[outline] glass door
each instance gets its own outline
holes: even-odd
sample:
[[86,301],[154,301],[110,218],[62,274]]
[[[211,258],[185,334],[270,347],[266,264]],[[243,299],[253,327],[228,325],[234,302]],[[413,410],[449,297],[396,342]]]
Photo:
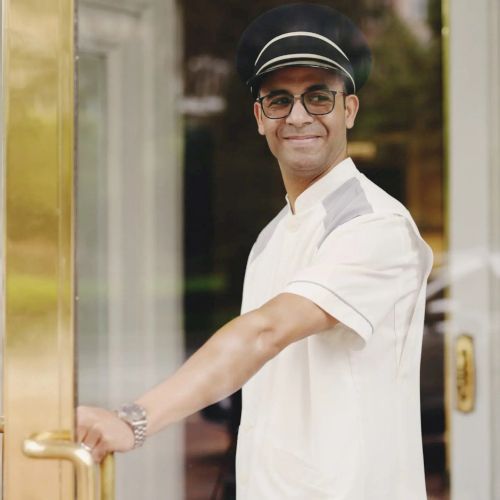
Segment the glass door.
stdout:
[[[263,10],[289,0],[212,4],[199,0],[79,0],[77,10],[73,0],[4,0],[2,18],[4,247],[1,256],[4,263],[3,494],[7,500],[29,500],[98,498],[98,472],[82,449],[73,444],[75,407],[80,403],[113,408],[136,397],[170,373],[219,326],[238,314],[246,254],[258,232],[283,204],[283,191],[277,167],[255,130],[250,98],[232,71],[235,45],[247,22]],[[362,112],[350,138],[350,153],[360,170],[408,206],[437,257],[431,279],[422,357],[422,427],[429,499],[449,499],[449,474],[452,499],[487,498],[500,489],[492,472],[498,463],[498,432],[491,431],[500,409],[495,397],[500,382],[488,374],[499,364],[490,352],[498,326],[493,310],[499,287],[490,274],[476,272],[456,283],[441,282],[454,260],[475,241],[487,248],[493,237],[498,244],[495,178],[485,151],[497,159],[498,111],[492,119],[488,110],[499,103],[493,91],[468,100],[469,89],[488,88],[482,55],[496,46],[486,35],[478,41],[460,20],[470,19],[465,2],[456,3],[449,24],[441,18],[441,2],[436,0],[403,2],[343,1],[337,6],[364,27],[378,61],[369,84],[361,93]],[[234,448],[240,403],[237,395],[194,416],[156,436],[142,449],[117,457],[117,499],[139,499],[234,500]],[[474,340],[477,385],[474,409],[458,409],[464,371],[458,340],[462,333]],[[448,82],[450,151],[445,171],[447,140],[442,110],[442,50],[449,50]],[[496,17],[484,0],[474,14],[477,27]],[[465,50],[469,60],[482,63],[465,79],[459,69]],[[470,177],[471,136],[484,156],[474,162],[476,175]],[[498,63],[492,64],[492,81],[499,81]],[[450,48],[443,47],[442,35],[451,33]],[[474,303],[479,315],[462,314]],[[450,312],[450,296],[462,306]]]
[[[14,500],[107,498],[112,486],[108,476],[100,480],[104,496],[98,496],[98,472],[85,451],[73,443],[75,408],[78,404],[94,404],[111,408],[136,397],[181,363],[181,282],[182,262],[180,248],[180,146],[176,103],[177,12],[174,0],[79,2],[77,10],[72,0],[38,3],[26,0],[4,2],[3,26],[5,191],[5,341],[3,389],[5,420],[5,440],[3,465],[4,497]],[[153,498],[183,498],[182,448],[182,426],[174,426],[142,449],[118,458],[117,495],[120,499]]]
[[[78,141],[76,199],[76,273],[78,277],[76,311],[78,350],[78,404],[100,406],[111,409],[136,398],[179,366],[183,358],[181,305],[182,275],[181,232],[182,215],[181,198],[181,159],[178,107],[178,63],[180,48],[177,33],[179,27],[176,1],[171,0],[80,0],[78,8]],[[151,499],[181,500],[184,496],[183,473],[183,426],[178,424],[149,439],[143,448],[130,453],[116,455],[116,495],[120,500]]]
[[[239,37],[250,21],[265,10],[290,2],[286,0],[208,3],[203,0],[184,1],[184,127],[186,151],[185,158],[185,281],[186,347],[189,353],[197,348],[215,329],[239,314],[244,270],[248,253],[258,234],[285,204],[283,185],[277,164],[256,129],[251,96],[234,73],[234,53]],[[375,60],[368,83],[359,93],[360,111],[349,137],[349,154],[362,172],[408,208],[435,255],[435,266],[430,283],[445,271],[447,249],[445,196],[447,191],[444,164],[442,34],[441,1],[340,0],[336,2],[325,2],[351,17],[367,35]],[[421,414],[427,489],[430,500],[448,499],[448,479],[445,380],[445,330],[441,309],[443,290],[436,284],[430,288],[423,341],[421,379]],[[186,495],[189,500],[204,500],[213,491],[213,499],[234,500],[234,445],[239,415],[239,399],[232,398],[189,419],[186,428]]]

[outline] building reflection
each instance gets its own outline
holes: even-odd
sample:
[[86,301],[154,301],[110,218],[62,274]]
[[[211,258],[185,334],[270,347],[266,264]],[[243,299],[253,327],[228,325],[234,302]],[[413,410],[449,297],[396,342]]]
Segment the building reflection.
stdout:
[[[185,116],[184,208],[186,353],[192,352],[218,327],[239,313],[244,269],[248,253],[258,233],[284,204],[284,192],[279,171],[255,127],[250,96],[235,76],[233,60],[237,40],[250,19],[267,9],[288,2],[265,0],[250,2],[223,1],[214,5],[198,0],[191,0],[184,10],[184,67],[185,95],[182,108]],[[434,250],[437,268],[445,250],[444,239],[441,3],[436,0],[343,0],[335,3],[335,7],[353,18],[368,36],[374,55],[374,67],[369,82],[360,93],[361,108],[356,125],[350,133],[350,154],[363,173],[408,207],[426,240]],[[189,421],[187,427],[186,485],[187,499],[234,499],[233,443],[238,419],[239,403],[237,397],[209,409]],[[424,452],[429,498],[446,498],[447,491],[444,401],[444,343],[441,328],[444,313],[431,307],[427,315],[423,347],[421,393]],[[444,297],[441,289],[431,298],[434,303]]]

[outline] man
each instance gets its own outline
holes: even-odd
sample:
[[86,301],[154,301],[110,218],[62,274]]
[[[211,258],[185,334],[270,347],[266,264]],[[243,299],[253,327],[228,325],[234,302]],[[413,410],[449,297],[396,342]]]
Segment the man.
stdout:
[[274,9],[257,18],[244,33],[238,48],[238,72],[255,97],[254,112],[259,133],[266,137],[270,150],[277,159],[287,193],[287,204],[261,233],[250,252],[244,286],[242,315],[222,327],[172,376],[117,414],[102,409],[79,408],[78,438],[98,461],[110,450],[125,451],[141,444],[146,437],[243,387],[242,418],[238,438],[237,471],[238,500],[425,500],[419,405],[419,372],[426,283],[433,259],[406,208],[362,175],[347,154],[347,129],[353,128],[360,103],[355,93],[367,79],[371,58],[363,35],[350,20],[330,8],[309,4],[295,4]]

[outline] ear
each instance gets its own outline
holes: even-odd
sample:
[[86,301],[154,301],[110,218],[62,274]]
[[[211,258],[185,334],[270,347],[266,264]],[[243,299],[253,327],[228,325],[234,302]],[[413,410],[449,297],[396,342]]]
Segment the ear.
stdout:
[[260,135],[265,135],[263,124],[263,116],[261,106],[258,102],[254,102],[254,114],[257,124],[258,131]]
[[349,95],[345,96],[345,116],[346,128],[349,129],[353,128],[355,121],[359,108],[359,101],[358,97],[354,94]]

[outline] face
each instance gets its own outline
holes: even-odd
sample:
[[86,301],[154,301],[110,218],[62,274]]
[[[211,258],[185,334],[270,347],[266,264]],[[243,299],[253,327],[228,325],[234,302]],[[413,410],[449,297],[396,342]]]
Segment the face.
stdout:
[[[265,136],[271,151],[278,161],[283,175],[307,179],[313,179],[325,173],[347,156],[347,130],[353,127],[359,103],[355,95],[344,96],[338,93],[335,97],[335,107],[331,113],[324,115],[310,115],[297,98],[291,112],[285,119],[270,119],[265,116],[259,103],[254,103],[254,111],[259,133]],[[322,86],[329,89],[343,91],[342,80],[332,72],[317,68],[304,68],[296,67],[280,69],[270,74],[261,85],[260,95],[264,96],[273,91],[283,90],[293,95],[298,95],[313,87]]]

